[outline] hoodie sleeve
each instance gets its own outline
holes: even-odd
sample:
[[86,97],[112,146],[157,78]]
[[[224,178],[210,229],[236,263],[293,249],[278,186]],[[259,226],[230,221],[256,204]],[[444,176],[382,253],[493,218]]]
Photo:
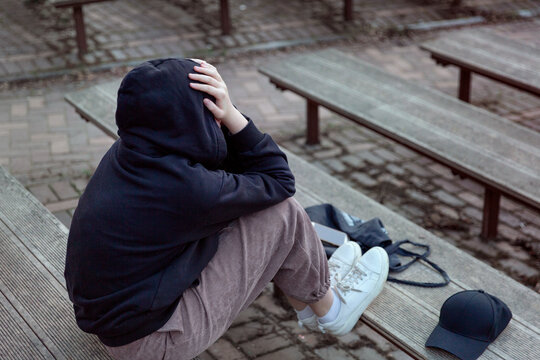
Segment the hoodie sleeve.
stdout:
[[234,159],[235,165],[235,173],[224,170],[212,171],[212,177],[218,177],[220,185],[214,199],[210,201],[206,219],[208,224],[216,224],[232,220],[243,215],[257,211],[278,203],[295,194],[295,184],[294,177],[288,165],[286,156],[269,135],[260,132],[250,118],[246,117],[249,123],[239,132],[233,135],[225,131],[228,146],[228,150],[231,154],[230,159]]

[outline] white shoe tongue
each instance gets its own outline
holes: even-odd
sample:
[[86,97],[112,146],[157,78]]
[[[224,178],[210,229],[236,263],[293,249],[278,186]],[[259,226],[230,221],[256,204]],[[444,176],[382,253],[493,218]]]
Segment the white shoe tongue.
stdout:
[[332,255],[331,260],[335,261],[339,261],[341,263],[345,265],[351,266],[354,262],[356,257],[357,252],[355,250],[356,244],[352,242],[347,242],[339,247]]

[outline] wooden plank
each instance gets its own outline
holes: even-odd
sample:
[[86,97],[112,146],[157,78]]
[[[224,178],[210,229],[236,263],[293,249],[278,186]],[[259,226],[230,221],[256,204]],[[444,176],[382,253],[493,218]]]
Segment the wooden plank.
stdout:
[[[108,135],[116,139],[118,137],[116,133],[117,129],[114,116],[116,108],[116,92],[121,81],[113,81],[113,82],[66,94],[65,100],[75,107],[76,110],[85,120],[90,121],[104,131]],[[95,121],[95,119],[102,119],[102,121]]]
[[483,29],[456,32],[432,41],[422,44],[421,48],[433,54],[436,58],[448,63],[469,69],[474,72],[502,82],[540,96],[540,49],[529,46],[513,39],[509,39]]
[[[515,315],[505,332],[488,349],[481,358],[486,359],[531,359],[540,357],[540,295],[509,278],[505,275],[442,240],[404,218],[317,169],[290,153],[286,152],[298,185],[298,198],[305,207],[318,202],[330,202],[342,209],[363,219],[380,217],[394,239],[398,240],[406,237],[430,245],[432,249],[431,259],[446,269],[452,279],[452,283],[447,287],[434,289],[420,288],[390,283],[386,284],[383,292],[364,314],[362,320],[390,338],[411,353],[422,358],[437,359],[450,359],[454,358],[443,352],[425,348],[424,344],[438,320],[438,313],[443,302],[453,293],[466,289],[482,289],[499,297],[506,302]],[[437,280],[436,273],[424,264],[415,264],[401,275],[418,280]]]
[[[76,325],[72,304],[68,297],[63,278],[64,263],[67,237],[67,231],[63,225],[13,178],[0,166],[0,231],[0,266],[3,270],[0,274],[0,291],[51,355],[56,359],[109,359],[104,348],[95,336],[83,333]],[[38,352],[40,347],[36,345]]]
[[21,316],[8,300],[3,294],[2,289],[4,287],[0,282],[0,321],[2,325],[0,328],[0,359],[26,359],[30,360],[39,359],[54,359],[53,355],[49,352],[45,346],[31,329]]
[[336,112],[438,161],[533,207],[540,208],[540,135],[497,116],[459,101],[445,94],[412,84],[384,72],[373,66],[334,50],[326,50],[321,52],[289,58],[286,62],[274,63],[259,69],[273,81]]

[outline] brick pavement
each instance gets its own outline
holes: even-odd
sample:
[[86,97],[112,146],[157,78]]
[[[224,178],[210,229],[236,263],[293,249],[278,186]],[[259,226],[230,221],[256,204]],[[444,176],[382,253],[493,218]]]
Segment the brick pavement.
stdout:
[[[473,182],[456,178],[446,169],[373,133],[356,126],[325,110],[321,110],[323,142],[317,146],[305,146],[304,141],[304,101],[296,95],[276,90],[256,69],[264,62],[327,46],[323,43],[283,50],[274,50],[248,56],[241,54],[213,57],[229,87],[233,102],[244,112],[252,117],[263,130],[271,133],[280,144],[382,203],[540,292],[540,219],[538,213],[503,199],[499,238],[488,244],[481,242],[478,237],[482,204],[482,189]],[[5,165],[41,201],[68,226],[78,198],[102,155],[111,144],[111,140],[95,127],[85,123],[62,99],[64,93],[125,74],[125,67],[98,73],[83,73],[52,80],[0,85],[0,164]],[[267,291],[237,319],[229,331],[200,358],[205,359],[302,359],[326,358],[331,359],[408,359],[406,355],[360,324],[350,336],[337,339],[326,335],[305,333],[295,325],[293,313],[278,306]],[[438,34],[431,32],[411,37],[397,36],[388,41],[344,40],[333,45],[407,79],[436,88],[453,95],[457,87],[457,69],[438,67],[417,47],[417,43]],[[536,130],[540,130],[540,99],[482,79],[474,78],[472,103]],[[492,29],[539,46],[538,33],[540,20],[494,25]],[[394,234],[398,240],[407,234]]]
[[399,0],[381,2],[376,0],[358,0],[354,2],[354,21],[347,23],[343,21],[342,1],[318,0],[267,1],[261,0],[242,1],[230,0],[233,31],[231,35],[221,36],[218,1],[212,0],[197,1],[189,0],[141,0],[119,1],[91,4],[84,7],[89,52],[80,60],[77,55],[73,22],[70,8],[57,10],[44,0],[2,0],[0,4],[0,80],[10,80],[57,74],[70,69],[75,70],[114,66],[144,59],[167,56],[196,56],[227,54],[243,51],[288,46],[295,44],[316,42],[327,43],[341,38],[356,39],[375,36],[403,34],[412,29],[422,30],[468,23],[483,23],[533,17],[540,14],[540,3],[528,0],[466,0],[458,7],[451,7],[453,1]]

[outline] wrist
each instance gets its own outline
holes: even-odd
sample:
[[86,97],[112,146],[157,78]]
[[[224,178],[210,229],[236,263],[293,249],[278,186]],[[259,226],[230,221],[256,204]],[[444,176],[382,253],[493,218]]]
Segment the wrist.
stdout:
[[226,119],[223,119],[223,123],[227,128],[232,135],[233,135],[241,131],[248,123],[247,119],[240,113],[240,111],[235,108],[233,108],[233,112],[232,110],[231,116]]

